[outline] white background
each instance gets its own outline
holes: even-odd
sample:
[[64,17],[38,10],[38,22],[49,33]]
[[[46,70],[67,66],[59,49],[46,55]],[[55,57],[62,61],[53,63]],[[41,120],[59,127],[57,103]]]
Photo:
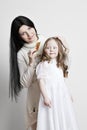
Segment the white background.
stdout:
[[24,120],[25,106],[26,90],[23,90],[20,95],[18,103],[12,102],[9,98],[9,50],[9,46],[10,28],[11,22],[16,16],[20,15],[24,15],[28,17],[34,22],[38,32],[39,33],[45,36],[55,36],[59,35],[64,36],[64,37],[68,43],[70,48],[71,54],[70,72],[69,77],[67,81],[67,83],[72,94],[74,101],[73,105],[74,105],[78,122],[81,130],[86,130],[87,128],[87,75],[87,57],[86,59],[87,51],[87,1],[85,0],[33,0],[0,0],[0,130],[25,130]]

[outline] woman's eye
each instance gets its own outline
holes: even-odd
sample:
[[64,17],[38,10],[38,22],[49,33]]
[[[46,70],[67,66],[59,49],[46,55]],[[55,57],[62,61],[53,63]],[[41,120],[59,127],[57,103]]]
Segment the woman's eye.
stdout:
[[25,35],[25,32],[24,32],[20,34],[21,36]]
[[32,27],[28,27],[28,30],[32,29],[30,28]]

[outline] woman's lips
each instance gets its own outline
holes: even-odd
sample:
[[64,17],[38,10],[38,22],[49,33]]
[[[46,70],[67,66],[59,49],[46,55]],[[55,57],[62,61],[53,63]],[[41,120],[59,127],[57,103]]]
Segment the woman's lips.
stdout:
[[33,39],[34,35],[28,38],[29,40]]

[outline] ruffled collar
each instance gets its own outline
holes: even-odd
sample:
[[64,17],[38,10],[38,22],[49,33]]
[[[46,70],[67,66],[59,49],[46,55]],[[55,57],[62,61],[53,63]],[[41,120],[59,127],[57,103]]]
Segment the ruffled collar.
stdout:
[[52,64],[57,64],[57,63],[56,59],[51,59],[50,62]]

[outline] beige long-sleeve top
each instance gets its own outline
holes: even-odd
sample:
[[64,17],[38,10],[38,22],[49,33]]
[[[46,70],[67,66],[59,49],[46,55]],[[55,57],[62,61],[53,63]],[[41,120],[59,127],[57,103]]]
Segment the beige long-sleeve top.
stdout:
[[37,116],[38,107],[39,97],[39,92],[40,94],[38,84],[36,79],[35,70],[33,67],[29,66],[29,60],[28,53],[30,50],[35,48],[37,42],[40,42],[40,44],[39,48],[37,52],[36,62],[34,63],[36,63],[35,66],[37,65],[40,60],[40,59],[42,52],[43,47],[45,39],[41,36],[40,35],[38,36],[39,38],[36,42],[28,44],[29,43],[25,43],[23,47],[18,51],[17,56],[18,64],[20,75],[20,82],[22,86],[28,88],[27,95],[27,101],[26,106],[27,110],[26,115],[27,119],[26,122],[27,120],[26,125],[27,129],[34,123],[36,122]]

